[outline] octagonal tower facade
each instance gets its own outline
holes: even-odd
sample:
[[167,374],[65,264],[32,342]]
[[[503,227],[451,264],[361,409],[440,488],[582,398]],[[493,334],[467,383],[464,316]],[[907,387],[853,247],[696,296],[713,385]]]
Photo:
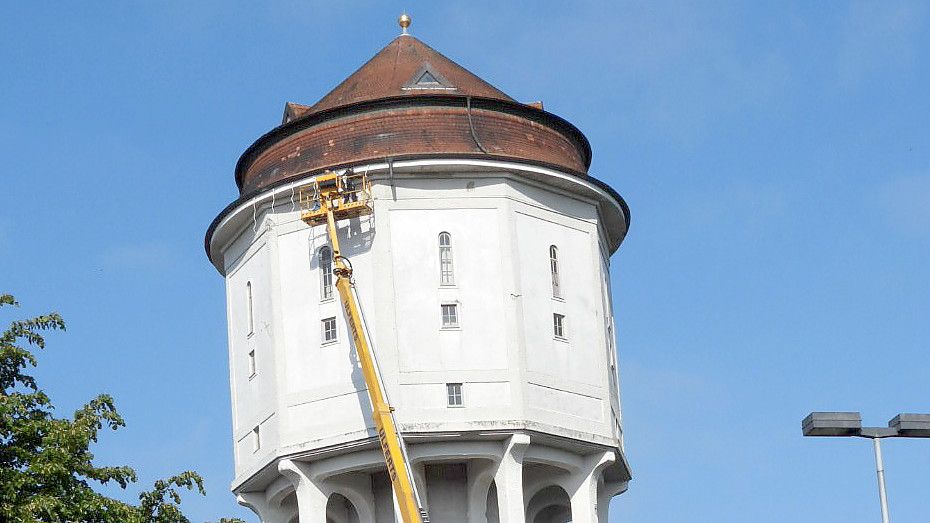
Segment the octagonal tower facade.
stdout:
[[609,272],[610,258],[625,237],[630,212],[617,192],[588,174],[591,150],[582,132],[560,117],[514,100],[413,37],[402,34],[312,107],[287,103],[283,123],[249,146],[235,169],[241,196],[220,213],[207,232],[205,246],[210,260],[226,280],[230,369],[236,473],[231,490],[266,523],[394,522],[391,487],[375,435],[366,387],[335,289],[325,227],[303,223],[298,195],[321,171],[350,169],[370,179],[374,213],[338,224],[343,254],[351,260],[355,284],[386,391],[407,445],[416,482],[433,522],[605,522],[609,499],[625,490],[631,474],[624,455]]

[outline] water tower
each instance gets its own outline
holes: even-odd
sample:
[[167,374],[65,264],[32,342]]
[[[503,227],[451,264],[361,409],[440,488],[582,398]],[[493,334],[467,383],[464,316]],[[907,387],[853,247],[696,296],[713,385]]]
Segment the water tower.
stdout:
[[242,154],[234,174],[241,196],[219,214],[207,231],[205,245],[210,260],[226,280],[235,473],[232,492],[267,523],[394,522],[392,487],[371,418],[371,402],[334,284],[333,261],[324,226],[311,226],[302,220],[302,196],[321,172],[352,173],[368,181],[373,213],[338,223],[337,232],[344,256],[351,262],[357,294],[385,388],[406,445],[413,477],[432,522],[606,522],[609,499],[626,489],[630,474],[623,447],[609,273],[610,259],[626,235],[630,212],[617,192],[587,173],[592,153],[587,139],[574,125],[534,104],[518,102],[412,36],[403,33],[313,106],[287,103],[282,124],[263,135]]

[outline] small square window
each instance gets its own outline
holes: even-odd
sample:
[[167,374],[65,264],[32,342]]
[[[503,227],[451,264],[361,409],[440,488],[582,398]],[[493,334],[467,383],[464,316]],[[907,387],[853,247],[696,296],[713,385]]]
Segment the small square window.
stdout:
[[442,328],[455,328],[459,327],[459,321],[458,308],[457,304],[441,304]]
[[555,337],[561,339],[566,339],[565,319],[564,315],[555,313],[553,316],[553,329]]
[[447,405],[450,407],[459,407],[463,406],[462,383],[447,383]]
[[252,442],[253,452],[257,452],[261,447],[260,430],[258,425],[252,429],[251,437],[252,435]]
[[336,320],[334,316],[330,318],[326,318],[321,321],[322,333],[322,339],[323,343],[328,343],[337,341]]
[[248,360],[249,376],[250,378],[255,376],[257,372],[255,355],[255,351],[254,349],[248,352]]

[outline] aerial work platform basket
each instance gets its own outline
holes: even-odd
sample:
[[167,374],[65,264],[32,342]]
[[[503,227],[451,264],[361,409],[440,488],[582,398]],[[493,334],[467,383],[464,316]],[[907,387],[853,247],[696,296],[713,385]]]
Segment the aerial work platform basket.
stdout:
[[319,225],[327,223],[327,211],[332,210],[335,219],[339,220],[353,218],[371,214],[373,211],[371,205],[371,186],[370,182],[365,174],[357,174],[349,170],[341,174],[331,171],[327,171],[317,176],[311,184],[305,186],[300,189],[299,198],[301,210],[301,219],[310,225]]

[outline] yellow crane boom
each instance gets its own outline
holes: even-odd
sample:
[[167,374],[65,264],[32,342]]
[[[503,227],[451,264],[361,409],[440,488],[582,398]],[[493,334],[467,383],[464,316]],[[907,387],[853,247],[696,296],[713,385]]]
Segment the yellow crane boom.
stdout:
[[340,176],[330,170],[316,177],[311,191],[301,191],[302,220],[312,226],[326,224],[328,237],[333,257],[333,272],[337,279],[336,285],[363,372],[372,406],[372,416],[389,476],[392,482],[401,518],[404,523],[429,523],[428,515],[422,506],[413,480],[402,439],[396,427],[392,412],[393,408],[387,403],[373,355],[364,328],[359,306],[353,288],[351,263],[341,254],[336,224],[338,220],[372,214],[370,184],[365,176],[356,176],[349,171]]

